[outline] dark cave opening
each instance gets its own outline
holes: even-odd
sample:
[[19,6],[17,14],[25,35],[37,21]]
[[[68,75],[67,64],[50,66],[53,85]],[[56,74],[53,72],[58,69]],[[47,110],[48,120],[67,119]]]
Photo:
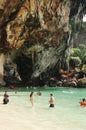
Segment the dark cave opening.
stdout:
[[27,57],[23,55],[19,56],[18,56],[15,61],[17,65],[17,70],[22,80],[22,81],[25,85],[29,84],[30,81],[31,83],[31,76],[33,71],[32,66],[32,59]]

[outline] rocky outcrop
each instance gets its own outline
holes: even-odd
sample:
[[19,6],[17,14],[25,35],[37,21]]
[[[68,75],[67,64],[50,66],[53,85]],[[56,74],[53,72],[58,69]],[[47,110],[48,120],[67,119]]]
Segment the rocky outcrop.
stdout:
[[85,78],[79,79],[78,84],[79,87],[86,87],[86,77],[83,77]]
[[[75,0],[76,1],[70,0],[40,0],[42,1],[36,0],[12,0],[14,1],[8,0],[1,0],[0,3],[0,50],[1,54],[3,51],[7,56],[7,53],[10,53],[11,60],[16,63],[18,68],[17,68],[21,78],[23,81],[28,82],[33,79],[37,79],[42,80],[44,82],[52,76],[56,76],[59,77],[59,75],[57,74],[60,67],[65,67],[66,60],[65,51],[70,45],[71,35],[72,29],[69,20],[75,16],[78,17],[84,12],[85,14],[86,1],[84,0],[79,0],[81,1]],[[20,65],[20,64],[20,63],[24,65]]]

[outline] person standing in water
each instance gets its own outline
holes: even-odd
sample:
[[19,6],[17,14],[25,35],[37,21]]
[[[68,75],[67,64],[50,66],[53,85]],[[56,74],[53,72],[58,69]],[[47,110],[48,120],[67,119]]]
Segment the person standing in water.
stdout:
[[51,92],[50,97],[50,101],[49,99],[50,106],[48,107],[54,107],[54,100],[55,102],[53,94]]
[[37,93],[38,96],[41,96],[42,94],[41,90],[40,92],[39,90]]
[[34,103],[34,92],[31,92],[30,97],[30,101],[33,107]]
[[7,104],[9,101],[8,97],[10,96],[7,94],[7,91],[5,91],[3,100],[3,104]]

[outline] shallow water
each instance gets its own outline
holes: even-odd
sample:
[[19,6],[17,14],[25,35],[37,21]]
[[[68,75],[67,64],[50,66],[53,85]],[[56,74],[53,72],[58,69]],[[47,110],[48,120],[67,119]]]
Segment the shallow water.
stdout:
[[[86,98],[86,89],[68,88],[48,88],[46,89],[41,89],[42,93],[42,96],[38,96],[37,93],[38,89],[34,89],[35,93],[35,102],[34,107],[32,107],[30,102],[29,99],[30,90],[29,89],[26,91],[20,91],[16,93],[13,91],[7,93],[10,95],[10,100],[9,104],[5,105],[0,104],[0,130],[42,130],[86,130],[86,107],[81,107],[79,104],[80,99],[82,98]],[[55,100],[55,108],[49,108],[49,103],[50,93],[53,93]],[[3,92],[0,92],[0,100],[2,103],[2,98]]]

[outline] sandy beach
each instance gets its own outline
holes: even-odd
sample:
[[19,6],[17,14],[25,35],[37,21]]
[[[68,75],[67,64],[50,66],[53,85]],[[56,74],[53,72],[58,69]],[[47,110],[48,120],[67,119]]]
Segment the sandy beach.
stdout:
[[[16,95],[15,97],[15,93],[14,94],[13,92],[9,94],[11,95],[9,99],[10,99],[10,102],[8,104],[4,105],[3,106],[2,101],[3,97],[0,96],[0,103],[1,101],[0,106],[0,130],[30,130],[28,129],[35,130],[44,130],[44,129],[48,130],[48,126],[51,126],[51,130],[52,130],[52,125],[51,123],[47,124],[49,123],[45,121],[48,121],[46,120],[43,122],[41,122],[42,120],[36,111],[35,107],[34,105],[33,109],[29,101],[29,96],[25,96],[24,98],[23,94],[21,95]],[[47,107],[46,110],[48,109]]]

